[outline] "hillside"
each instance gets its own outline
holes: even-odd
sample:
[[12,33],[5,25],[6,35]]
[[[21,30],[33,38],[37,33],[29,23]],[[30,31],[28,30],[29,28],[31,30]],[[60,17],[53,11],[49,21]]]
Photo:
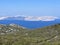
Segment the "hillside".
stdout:
[[38,41],[36,43],[39,45],[60,45],[60,24],[55,24],[57,25],[48,26],[46,27],[33,30],[30,32],[30,36],[36,39]]
[[0,24],[0,45],[60,45],[60,24],[56,24],[56,25],[49,26],[42,28],[35,29],[31,30],[21,26],[14,24],[6,25]]

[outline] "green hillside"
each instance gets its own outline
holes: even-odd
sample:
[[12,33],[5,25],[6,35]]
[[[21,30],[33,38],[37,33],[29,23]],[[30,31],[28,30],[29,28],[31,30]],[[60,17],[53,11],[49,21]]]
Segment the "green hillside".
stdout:
[[1,24],[0,27],[0,45],[60,45],[60,24],[56,24],[56,25],[49,26],[42,28],[35,29],[31,30],[21,26],[15,25],[17,24],[4,25]]

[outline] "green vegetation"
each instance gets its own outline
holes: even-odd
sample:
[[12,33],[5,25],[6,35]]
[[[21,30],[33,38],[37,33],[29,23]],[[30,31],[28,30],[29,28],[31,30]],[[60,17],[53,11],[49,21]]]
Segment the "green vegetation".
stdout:
[[60,45],[60,24],[55,24],[57,25],[48,26],[43,28],[33,29],[35,30],[30,30],[20,26],[13,24],[11,25],[0,25],[0,45]]

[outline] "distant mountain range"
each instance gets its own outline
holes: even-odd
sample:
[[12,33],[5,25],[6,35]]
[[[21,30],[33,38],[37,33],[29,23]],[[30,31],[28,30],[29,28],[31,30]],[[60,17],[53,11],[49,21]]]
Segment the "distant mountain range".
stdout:
[[37,28],[41,28],[45,26],[53,25],[59,23],[60,23],[60,21],[59,17],[49,16],[39,16],[41,17],[35,16],[6,16],[4,17],[0,17],[0,24],[15,24],[20,25],[24,27],[32,29]]

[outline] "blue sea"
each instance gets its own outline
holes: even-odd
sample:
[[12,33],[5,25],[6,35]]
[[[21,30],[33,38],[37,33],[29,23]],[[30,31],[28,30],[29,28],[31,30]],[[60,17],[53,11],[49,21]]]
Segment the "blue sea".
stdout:
[[18,20],[0,20],[0,24],[6,24],[7,25],[12,24],[16,24],[30,29],[41,28],[43,27],[52,25],[60,23],[60,20],[50,21],[30,21]]

